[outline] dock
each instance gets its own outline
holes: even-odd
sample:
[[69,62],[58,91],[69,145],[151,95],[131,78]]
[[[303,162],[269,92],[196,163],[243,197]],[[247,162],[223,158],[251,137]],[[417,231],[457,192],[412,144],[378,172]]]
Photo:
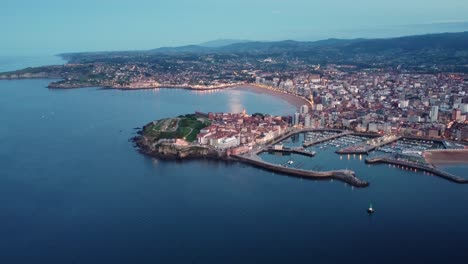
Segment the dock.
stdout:
[[369,186],[369,183],[356,177],[354,171],[350,170],[317,171],[307,170],[296,168],[291,168],[267,162],[261,159],[260,157],[253,153],[242,155],[234,155],[230,156],[240,161],[249,164],[253,166],[277,173],[305,179],[324,180],[330,180],[334,179],[342,181],[352,186],[357,187],[365,187]]
[[328,141],[341,137],[352,134],[354,133],[351,131],[343,131],[343,132],[333,135],[315,140],[311,141],[304,141],[303,146],[304,148],[308,147]]
[[[360,143],[357,145],[355,145],[337,150],[336,153],[341,154],[367,154],[371,151],[375,150],[377,148],[385,145],[390,144],[402,138],[399,136],[383,136],[375,139],[371,139],[365,143]],[[373,144],[374,141],[378,141],[374,143]]]
[[399,165],[427,172],[445,179],[456,183],[463,184],[468,184],[468,180],[443,171],[436,168],[419,164],[407,162],[401,160],[397,160],[392,158],[384,157],[377,157],[373,158],[369,158],[364,161],[369,164],[381,163],[385,163],[390,164]]
[[275,152],[291,154],[292,153],[301,155],[311,157],[315,156],[317,154],[313,151],[309,151],[299,147],[300,148],[292,148],[284,147],[280,149],[275,148],[270,146],[271,147],[266,148],[265,152],[266,151],[271,152]]

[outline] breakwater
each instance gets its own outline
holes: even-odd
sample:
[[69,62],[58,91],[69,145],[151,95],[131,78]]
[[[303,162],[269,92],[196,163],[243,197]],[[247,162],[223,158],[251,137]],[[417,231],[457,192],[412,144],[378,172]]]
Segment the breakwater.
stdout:
[[263,160],[254,154],[246,155],[232,155],[232,157],[240,161],[254,166],[260,168],[270,171],[291,176],[296,177],[308,179],[323,180],[334,179],[342,181],[352,186],[357,187],[365,187],[369,186],[369,183],[356,177],[354,171],[348,170],[319,171],[315,171],[299,169],[291,168],[275,164],[270,163]]
[[384,157],[377,157],[373,158],[369,158],[364,161],[369,164],[381,163],[385,163],[390,164],[399,165],[415,169],[427,172],[437,176],[441,177],[450,181],[455,182],[461,184],[467,184],[468,180],[451,174],[432,167],[427,166],[420,164],[412,163],[400,160]]

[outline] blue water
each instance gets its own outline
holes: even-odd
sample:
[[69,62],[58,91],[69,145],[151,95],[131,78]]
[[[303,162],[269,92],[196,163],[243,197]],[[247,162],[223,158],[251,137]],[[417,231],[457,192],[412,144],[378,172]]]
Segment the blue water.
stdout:
[[[338,181],[308,181],[276,174],[241,164],[210,161],[194,161],[182,162],[160,161],[139,154],[128,140],[136,132],[133,128],[142,126],[151,120],[199,111],[241,111],[286,114],[296,111],[294,106],[273,97],[235,89],[206,93],[170,89],[125,91],[95,89],[47,90],[48,80],[0,81],[0,263],[340,263],[349,262],[374,263],[466,263],[468,240],[468,186],[455,184],[436,177],[402,170],[384,165],[368,166],[354,158],[340,160],[338,155],[324,151],[308,161],[324,168],[347,167],[356,171],[358,176],[372,183],[369,188],[357,189]],[[365,211],[371,201],[377,212],[369,217]]]
[[0,56],[0,73],[3,72],[12,71],[22,69],[29,67],[36,67],[46,65],[61,65],[67,62],[58,56],[49,56],[43,55],[45,56]]

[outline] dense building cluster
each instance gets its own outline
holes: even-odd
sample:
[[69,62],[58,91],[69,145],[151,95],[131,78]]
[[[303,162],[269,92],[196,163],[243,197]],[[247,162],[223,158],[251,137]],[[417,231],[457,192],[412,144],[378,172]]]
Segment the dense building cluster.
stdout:
[[238,154],[246,152],[254,146],[258,144],[264,144],[287,132],[289,126],[288,122],[285,118],[259,114],[253,115],[248,115],[244,109],[243,113],[209,113],[208,118],[212,121],[211,125],[201,130],[197,137],[198,144],[211,146],[221,150],[228,150],[233,154]]
[[299,74],[290,79],[281,78],[276,74],[264,73],[256,78],[256,83],[284,92],[301,96],[311,101],[311,105],[303,107],[293,116],[293,125],[321,128],[329,127],[350,129],[361,132],[376,132],[384,134],[392,134],[468,140],[468,125],[467,121],[468,107],[468,76],[461,74],[442,73],[438,74],[415,74],[392,71],[372,70],[352,72],[343,71],[337,66],[332,65],[321,71],[321,75],[315,74]]
[[292,117],[292,126],[344,128],[362,132],[372,132],[464,140],[468,138],[467,118],[468,110],[468,74],[439,71],[428,73],[428,69],[421,66],[423,70],[409,70],[401,65],[389,67],[375,65],[364,68],[356,64],[328,64],[324,66],[289,56],[277,54],[264,55],[260,53],[253,56],[234,54],[180,54],[153,56],[116,57],[108,56],[94,58],[88,62],[85,57],[74,64],[34,68],[0,75],[0,79],[44,77],[63,79],[53,83],[49,87],[62,88],[97,86],[131,89],[140,88],[178,87],[200,89],[222,88],[233,85],[250,84],[303,98],[309,102],[307,109],[302,109]]

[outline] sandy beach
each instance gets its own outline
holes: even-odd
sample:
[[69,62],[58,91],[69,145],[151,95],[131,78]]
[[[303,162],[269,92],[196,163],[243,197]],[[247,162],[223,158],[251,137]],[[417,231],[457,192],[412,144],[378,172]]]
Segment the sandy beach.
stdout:
[[254,85],[249,84],[245,84],[245,85],[236,86],[228,89],[233,89],[246,90],[257,93],[266,94],[278,97],[288,102],[293,105],[294,105],[298,108],[303,105],[308,105],[310,108],[310,103],[305,99],[300,97],[285,93],[280,92]]
[[461,164],[468,163],[468,149],[463,149],[465,150],[453,151],[448,150],[446,151],[428,151],[424,152],[424,157],[426,161],[427,162],[431,164],[437,165],[452,164]]

